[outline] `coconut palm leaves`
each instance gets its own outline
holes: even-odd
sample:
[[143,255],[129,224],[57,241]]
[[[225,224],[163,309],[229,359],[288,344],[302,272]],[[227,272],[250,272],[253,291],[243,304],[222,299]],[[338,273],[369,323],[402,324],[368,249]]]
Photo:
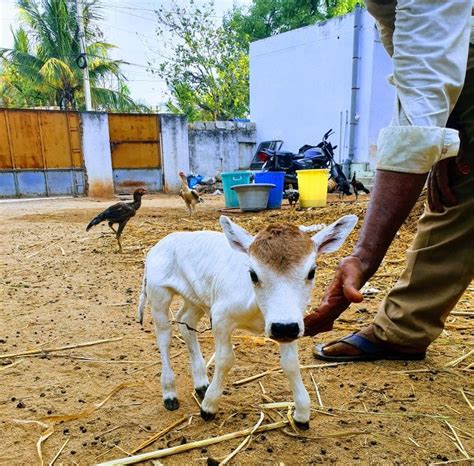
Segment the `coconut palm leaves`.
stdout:
[[[0,55],[2,63],[0,73],[2,98],[4,106],[23,106],[54,105],[64,109],[84,109],[82,72],[79,41],[77,17],[74,5],[66,0],[17,0],[20,25],[14,32],[14,46],[10,49],[0,49]],[[86,53],[90,79],[93,104],[95,108],[100,110],[137,111],[145,108],[134,103],[125,84],[125,78],[120,70],[120,61],[109,59],[108,54],[114,46],[102,40],[102,34],[97,25],[97,20],[101,18],[99,0],[88,0],[83,10],[85,29]]]

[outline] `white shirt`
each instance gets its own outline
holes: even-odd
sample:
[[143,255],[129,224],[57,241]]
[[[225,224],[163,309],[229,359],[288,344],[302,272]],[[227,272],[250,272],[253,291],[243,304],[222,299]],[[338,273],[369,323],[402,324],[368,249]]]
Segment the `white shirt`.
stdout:
[[439,160],[457,155],[459,150],[459,138],[457,130],[445,128],[449,116],[460,94],[464,83],[469,55],[469,67],[474,63],[474,47],[469,45],[471,32],[473,28],[471,16],[472,4],[470,0],[366,0],[367,10],[375,17],[382,41],[394,64],[394,73],[390,80],[396,86],[397,98],[394,116],[390,126],[380,132],[378,143],[378,169],[411,173],[427,173]]

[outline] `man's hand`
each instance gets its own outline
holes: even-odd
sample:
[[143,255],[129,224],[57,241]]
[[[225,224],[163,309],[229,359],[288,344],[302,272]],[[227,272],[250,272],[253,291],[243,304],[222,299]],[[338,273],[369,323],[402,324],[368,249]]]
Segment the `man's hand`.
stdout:
[[442,160],[435,164],[430,172],[428,179],[428,203],[431,211],[441,213],[444,211],[444,207],[450,207],[458,204],[458,202],[451,189],[452,182],[454,178],[460,175],[466,175],[470,173],[470,167],[465,159],[464,151],[460,150],[458,156]]
[[314,313],[305,317],[305,335],[312,336],[317,333],[331,330],[335,319],[353,302],[360,302],[364,299],[359,290],[371,276],[375,274],[386,253],[396,233],[406,218],[418,198],[427,178],[427,174],[416,174],[377,170],[374,188],[354,252],[340,262],[333,280],[326,292],[320,305]]
[[357,303],[362,301],[363,297],[359,290],[364,284],[366,280],[363,263],[357,256],[348,256],[342,260],[339,264],[332,282],[326,292],[318,309],[313,313],[307,316],[304,321],[305,325],[305,336],[314,336],[315,334],[331,330],[333,326],[334,321],[352,302]]

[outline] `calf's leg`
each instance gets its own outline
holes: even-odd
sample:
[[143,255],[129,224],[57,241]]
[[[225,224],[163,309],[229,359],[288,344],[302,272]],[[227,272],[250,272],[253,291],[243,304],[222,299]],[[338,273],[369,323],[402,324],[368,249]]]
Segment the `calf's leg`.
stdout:
[[196,329],[199,322],[204,312],[188,303],[185,302],[178,313],[176,319],[178,321],[187,324],[190,328],[183,324],[179,325],[180,331],[189,351],[195,390],[198,397],[202,400],[209,385],[207,374],[206,366],[197,337],[196,332],[190,329]]
[[295,341],[290,343],[280,343],[280,358],[282,370],[288,378],[292,389],[295,405],[295,410],[293,416],[295,422],[298,427],[303,430],[309,429],[310,409],[311,401],[307,391],[303,383],[301,375],[298,357],[298,351],[297,342]]
[[162,392],[165,407],[169,410],[175,410],[179,408],[179,403],[176,392],[175,385],[175,376],[171,366],[170,355],[170,347],[172,335],[172,330],[171,323],[169,319],[169,308],[173,295],[172,291],[161,287],[154,290],[149,294],[153,318],[155,325],[157,344],[160,351],[162,364],[161,380]]
[[207,390],[201,406],[201,415],[204,420],[210,420],[214,418],[218,408],[219,401],[222,395],[225,377],[235,362],[235,357],[232,345],[231,338],[232,328],[226,327],[225,323],[222,325],[213,327],[216,351],[215,362],[215,372],[210,385]]

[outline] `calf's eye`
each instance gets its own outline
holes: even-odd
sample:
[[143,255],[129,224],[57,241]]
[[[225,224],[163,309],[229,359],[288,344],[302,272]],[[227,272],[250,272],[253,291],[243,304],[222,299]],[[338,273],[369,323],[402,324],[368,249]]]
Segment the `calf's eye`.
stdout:
[[257,284],[259,281],[257,274],[253,270],[249,270],[250,275],[251,279],[254,284]]
[[317,269],[313,268],[309,271],[307,279],[309,280],[313,280],[315,276],[315,270]]

